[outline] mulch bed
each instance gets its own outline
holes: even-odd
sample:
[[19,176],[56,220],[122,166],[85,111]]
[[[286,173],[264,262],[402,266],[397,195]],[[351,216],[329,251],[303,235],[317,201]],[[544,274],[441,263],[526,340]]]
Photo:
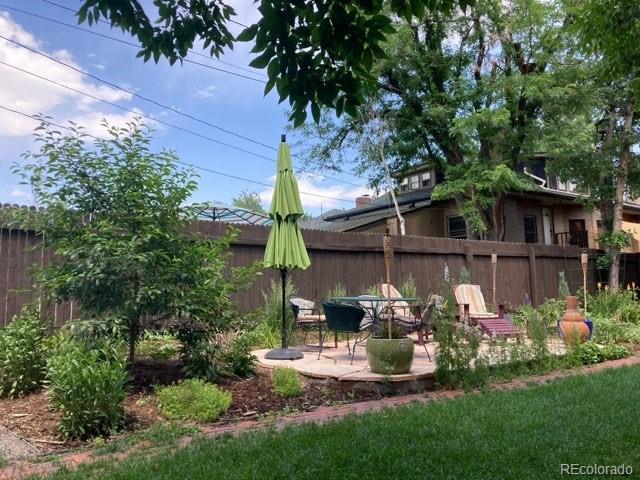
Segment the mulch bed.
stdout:
[[[219,384],[222,388],[231,392],[233,396],[233,402],[228,412],[218,422],[226,423],[273,413],[310,411],[319,407],[341,403],[377,399],[381,397],[380,393],[355,390],[351,386],[337,382],[327,384],[311,382],[305,382],[304,393],[298,398],[285,398],[275,395],[272,390],[271,375],[269,370],[259,368],[256,376],[247,379],[231,378],[222,379]],[[0,399],[0,424],[35,446],[43,453],[58,453],[83,447],[87,443],[79,440],[64,441],[57,430],[60,414],[53,409],[45,392],[41,391],[16,399]],[[133,381],[125,402],[125,409],[127,417],[127,429],[131,431],[147,428],[162,419],[156,403],[152,395],[154,386],[171,384],[182,378],[180,361],[174,360],[155,360],[142,358],[138,361],[132,372]]]

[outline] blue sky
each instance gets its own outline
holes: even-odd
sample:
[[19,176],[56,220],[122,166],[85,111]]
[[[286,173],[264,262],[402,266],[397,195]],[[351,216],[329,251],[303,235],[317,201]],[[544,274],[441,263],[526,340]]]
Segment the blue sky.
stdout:
[[[197,117],[263,143],[276,146],[286,126],[286,104],[278,105],[275,93],[263,98],[263,84],[190,64],[169,66],[166,61],[144,63],[135,57],[135,48],[28,16],[0,6],[0,34],[130,90]],[[0,64],[0,105],[30,114],[45,113],[60,123],[73,120],[85,126],[90,133],[101,135],[100,120],[105,118],[114,123],[124,122],[134,115],[16,71]],[[256,153],[275,159],[275,151],[223,133],[136,98],[0,39],[0,60],[125,107]],[[165,147],[177,151],[181,161],[270,184],[275,173],[275,164],[156,123],[155,148]],[[35,147],[32,135],[35,122],[0,109],[0,202],[31,204],[30,192],[11,173],[11,164],[20,160],[20,154]],[[315,213],[332,208],[349,208],[353,199],[366,190],[346,183],[318,176],[299,174],[300,190],[312,194],[349,200],[349,203],[302,194],[306,210]],[[201,177],[194,201],[228,201],[243,190],[258,191],[267,207],[270,199],[270,188],[199,171]],[[38,0],[0,0],[0,3],[72,24],[76,23],[72,13]],[[258,13],[252,0],[234,0],[227,2],[236,8],[239,23],[249,24],[256,20]],[[244,44],[225,54],[222,60],[245,68],[250,60],[250,45]],[[196,56],[193,60],[258,78],[265,74],[261,70],[252,73]],[[129,37],[100,24],[96,31],[132,41]],[[365,180],[348,175],[330,175],[351,183],[364,184]],[[60,4],[76,8],[80,2],[73,0],[54,0]],[[235,34],[242,27],[230,25]]]

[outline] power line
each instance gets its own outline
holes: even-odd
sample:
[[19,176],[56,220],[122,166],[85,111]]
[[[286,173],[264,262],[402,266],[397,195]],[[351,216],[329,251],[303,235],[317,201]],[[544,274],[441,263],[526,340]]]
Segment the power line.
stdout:
[[[75,10],[71,8],[57,3],[49,0],[41,0],[44,2],[72,12],[75,13],[77,12]],[[248,26],[240,22],[236,21],[232,19],[227,20],[231,23],[241,26],[245,28],[248,28]],[[105,21],[103,21],[108,24],[110,23]],[[102,21],[104,20],[99,20]]]
[[[146,115],[142,112],[131,109],[74,88],[38,74],[0,60],[0,65],[3,65],[52,84],[108,105],[130,113],[153,122],[161,124],[217,144],[275,163],[278,163],[274,159],[240,147],[219,140],[211,137],[163,120]],[[338,178],[324,175],[324,177],[358,187],[362,186]],[[300,168],[300,172],[309,172]]]
[[[193,168],[229,178],[240,180],[245,182],[267,187],[273,188],[274,184],[251,179],[215,170],[179,160],[176,160],[177,163]],[[59,128],[76,133],[76,130],[64,125],[59,124],[47,119],[38,117],[0,104],[0,109],[37,121]],[[354,203],[350,200],[318,194],[301,191],[299,192],[305,195],[337,201],[351,204]],[[97,140],[101,140],[100,137],[83,132],[82,135]]]
[[[17,41],[4,36],[0,34],[0,38],[8,42],[48,59],[49,60],[73,70],[82,75],[86,76],[111,87],[157,106],[163,108],[179,115],[249,142],[277,152],[277,148],[273,146],[219,126],[210,122],[181,111],[175,108],[120,86],[112,82],[106,80],[92,73],[86,72],[81,69],[57,59],[45,53],[25,45]],[[356,174],[342,170],[337,170],[341,173],[350,175],[354,177],[363,179],[369,181],[366,178]],[[335,179],[359,187],[363,186],[339,179]],[[317,162],[311,162],[316,164],[321,165]]]
[[[106,39],[137,48],[141,48],[141,45],[119,38],[101,33],[94,30],[88,29],[52,18],[1,3],[0,2],[0,7],[43,20],[48,21],[63,26]],[[183,58],[182,61],[199,66],[235,76],[263,84],[267,84],[265,80],[234,72],[217,67],[192,60],[187,58]],[[201,54],[198,55],[208,59],[212,59],[211,58]],[[195,54],[197,52],[189,51]],[[250,72],[254,74],[256,72]],[[239,68],[243,67],[235,67]]]
[[[238,69],[266,78],[266,76],[257,71],[253,69],[248,68],[229,62],[218,59],[198,52],[192,49],[187,50],[190,54],[231,66]],[[74,9],[66,6],[49,0],[42,0],[43,2],[72,13],[75,15],[78,12]],[[99,19],[98,21],[112,28],[111,23],[103,19]],[[244,25],[230,20],[229,21],[237,24],[247,28],[249,28]]]

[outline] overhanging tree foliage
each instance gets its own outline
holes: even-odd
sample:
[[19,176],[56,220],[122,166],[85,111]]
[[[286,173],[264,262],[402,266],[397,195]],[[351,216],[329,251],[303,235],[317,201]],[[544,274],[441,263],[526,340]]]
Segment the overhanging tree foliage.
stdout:
[[[607,254],[600,258],[600,267],[609,267],[609,284],[614,289],[619,288],[620,253],[629,244],[629,235],[623,229],[623,207],[626,199],[640,197],[640,157],[637,150],[640,145],[640,129],[638,125],[638,108],[640,97],[640,47],[636,38],[640,28],[640,6],[634,1],[579,0],[566,2],[572,32],[577,34],[576,43],[569,57],[582,86],[582,95],[560,101],[561,108],[550,115],[550,127],[555,124],[554,119],[560,116],[574,115],[571,131],[565,137],[569,147],[552,153],[551,169],[565,179],[575,182],[581,191],[589,194],[582,201],[600,210],[602,229],[599,241]],[[552,151],[554,144],[548,145]]]
[[[428,10],[417,20],[398,19],[394,24],[396,31],[385,45],[386,57],[377,60],[374,67],[381,89],[377,94],[368,96],[364,108],[373,108],[385,114],[393,128],[388,135],[386,148],[392,171],[401,174],[413,167],[425,163],[446,174],[447,182],[441,186],[435,197],[454,199],[467,219],[471,236],[501,240],[503,236],[502,207],[505,193],[530,188],[529,180],[515,173],[516,169],[526,166],[541,150],[541,142],[549,135],[543,123],[545,111],[573,88],[569,81],[555,74],[565,60],[561,39],[565,17],[558,5],[552,2],[521,0],[506,2],[495,0],[478,0],[472,7],[448,13]],[[360,118],[337,119],[325,114],[326,121],[317,126],[305,126],[305,140],[317,141],[308,152],[314,163],[320,162],[329,168],[340,167],[350,155],[356,154],[356,170],[371,176],[375,185],[384,177],[378,163],[368,152],[354,148],[353,135],[361,129]]]
[[139,0],[83,0],[78,13],[79,22],[95,23],[101,18],[106,18],[112,25],[132,34],[141,44],[139,55],[146,61],[152,58],[157,62],[160,57],[165,57],[172,63],[184,58],[197,42],[202,42],[204,48],[217,57],[237,41],[253,41],[255,57],[251,63],[253,67],[267,69],[269,79],[265,90],[265,94],[275,87],[282,101],[288,99],[292,109],[291,119],[298,125],[305,121],[309,105],[314,118],[318,121],[321,107],[333,108],[339,116],[343,111],[354,116],[366,93],[376,86],[376,78],[370,73],[375,60],[385,54],[381,46],[393,31],[392,18],[397,15],[409,19],[415,16],[421,18],[426,8],[448,11],[457,6],[464,8],[474,0],[356,0],[347,2],[338,0],[255,0],[261,15],[260,21],[246,28],[235,38],[227,26],[234,21],[234,9],[220,0],[154,0],[152,8],[145,10]]
[[41,148],[24,156],[33,162],[14,168],[32,189],[39,212],[21,210],[15,213],[15,220],[41,232],[45,246],[51,248],[55,255],[54,261],[39,272],[38,279],[55,301],[76,300],[84,315],[124,327],[129,338],[129,358],[132,363],[143,318],[187,318],[213,328],[222,328],[230,321],[234,310],[230,295],[241,287],[250,285],[255,268],[228,269],[229,246],[233,233],[212,242],[189,233],[190,222],[195,218],[196,209],[185,204],[197,187],[192,171],[178,168],[176,155],[169,151],[151,152],[149,129],[137,120],[122,128],[110,126],[106,137],[89,144],[80,127],[72,125],[73,134],[64,135],[48,127],[45,121],[37,130],[36,139]]

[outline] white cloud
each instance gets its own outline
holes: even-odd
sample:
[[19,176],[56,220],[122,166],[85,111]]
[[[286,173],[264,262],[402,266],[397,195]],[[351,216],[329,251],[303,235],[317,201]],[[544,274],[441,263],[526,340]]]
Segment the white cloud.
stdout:
[[[316,209],[321,207],[325,211],[332,208],[346,208],[355,207],[355,198],[361,195],[367,194],[372,195],[373,191],[364,187],[357,187],[345,184],[321,185],[328,180],[319,175],[306,173],[297,175],[297,177],[301,200],[303,207],[307,210]],[[268,189],[260,192],[260,198],[266,205],[270,204],[273,193],[273,188]],[[340,200],[353,201],[352,206]],[[274,182],[276,177],[270,177],[269,181]]]
[[33,203],[33,197],[31,193],[23,188],[14,188],[9,194],[10,197],[17,200],[25,202],[24,201],[26,200],[29,204]]
[[192,95],[197,98],[206,99],[213,98],[218,87],[214,85],[210,85],[210,86],[194,91]]
[[[0,91],[0,104],[28,114],[45,113],[58,119],[81,118],[80,112],[92,112],[84,115],[85,119],[95,123],[83,125],[90,129],[94,129],[99,126],[101,118],[110,116],[98,110],[98,101],[47,82],[0,64],[0,74],[2,78],[2,87]],[[82,74],[20,47],[0,39],[0,60],[107,101],[116,102],[131,99],[132,95],[117,89],[102,85],[88,82]],[[82,69],[68,50],[47,51],[34,35],[24,29],[12,19],[8,13],[0,11],[0,33],[6,37],[43,52],[76,68]],[[33,120],[4,112],[0,117],[0,137],[18,137],[31,135],[35,124]],[[131,115],[116,115],[112,118],[129,118]]]

